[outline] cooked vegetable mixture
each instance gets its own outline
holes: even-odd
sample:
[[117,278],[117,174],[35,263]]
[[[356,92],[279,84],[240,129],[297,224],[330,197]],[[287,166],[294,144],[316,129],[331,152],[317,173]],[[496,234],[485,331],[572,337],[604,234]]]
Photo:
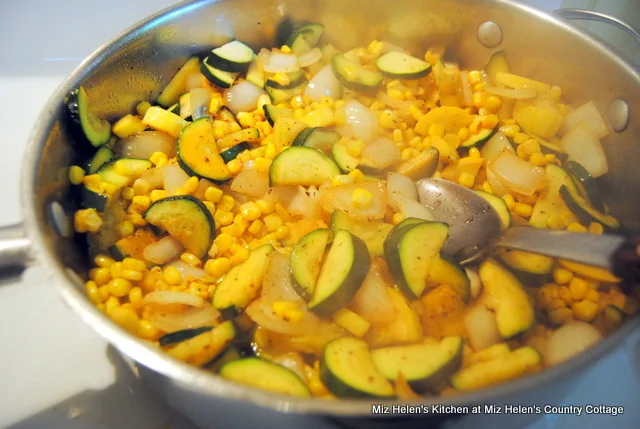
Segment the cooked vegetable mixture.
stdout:
[[524,252],[499,249],[475,266],[462,266],[440,251],[448,236],[448,225],[434,221],[430,211],[419,203],[414,181],[427,177],[441,177],[477,191],[498,211],[504,228],[516,225],[598,234],[621,227],[602,200],[596,179],[609,170],[601,141],[610,131],[593,102],[572,108],[563,101],[561,87],[513,74],[503,52],[496,52],[483,70],[463,70],[433,49],[418,54],[378,40],[344,53],[323,41],[324,25],[306,23],[285,36],[282,47],[255,51],[237,39],[214,49],[204,58],[192,57],[180,68],[155,102],[142,100],[134,111],[111,124],[95,115],[90,106],[90,88],[79,87],[68,97],[69,122],[75,145],[91,157],[68,171],[81,205],[75,213],[75,231],[86,234],[95,265],[85,286],[88,298],[117,324],[176,358],[240,383],[283,394],[329,398],[446,395],[478,389],[543,370],[586,349],[638,311],[639,287],[627,287],[606,270]]

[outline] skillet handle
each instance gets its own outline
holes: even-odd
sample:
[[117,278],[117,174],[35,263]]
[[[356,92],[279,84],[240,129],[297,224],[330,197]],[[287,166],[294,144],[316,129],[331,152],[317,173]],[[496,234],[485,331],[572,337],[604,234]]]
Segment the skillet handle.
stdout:
[[30,241],[26,236],[24,228],[22,224],[11,225],[0,227],[0,284],[2,284],[18,280],[23,272],[33,261],[30,251]]
[[553,13],[567,20],[586,20],[602,22],[616,27],[624,31],[636,39],[636,40],[640,45],[640,31],[639,31],[629,24],[617,18],[598,12],[580,9],[557,9]]

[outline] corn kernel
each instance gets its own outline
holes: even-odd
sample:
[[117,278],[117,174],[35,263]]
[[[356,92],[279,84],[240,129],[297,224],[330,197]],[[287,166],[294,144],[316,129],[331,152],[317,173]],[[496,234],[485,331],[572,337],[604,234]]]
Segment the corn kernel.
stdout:
[[491,112],[497,112],[500,108],[502,104],[502,102],[499,97],[498,97],[494,95],[491,95],[486,98],[485,102],[484,107]]
[[396,128],[396,129],[393,130],[392,134],[392,138],[394,142],[394,143],[399,144],[397,143],[402,143],[404,140],[403,134],[401,130]]
[[392,217],[392,222],[394,225],[398,224],[403,221],[405,217],[401,212],[396,212],[398,213],[394,213]]
[[136,179],[133,184],[133,188],[135,192],[136,195],[144,195],[148,194],[150,189],[150,185],[146,180],[142,179]]
[[515,205],[515,201],[514,197],[510,194],[506,194],[502,197],[506,204],[509,210],[511,211],[514,209]]
[[301,311],[296,303],[287,301],[277,301],[273,303],[272,307],[274,314],[283,320],[294,323],[300,322],[304,317],[304,313]]
[[256,203],[251,201],[245,203],[240,206],[240,212],[243,219],[250,222],[255,220],[259,218],[261,214],[260,210]]
[[123,269],[127,269],[131,270],[140,271],[140,272],[144,271],[146,267],[145,263],[141,260],[134,258],[125,258],[121,263]]
[[469,157],[473,158],[477,158],[476,159],[481,157],[480,151],[477,148],[473,147],[469,150]]
[[559,325],[564,323],[570,319],[573,315],[572,309],[567,308],[560,308],[549,311],[548,316],[549,321],[555,325]]
[[349,140],[347,144],[347,153],[352,156],[355,157],[360,157],[364,148],[365,145],[363,141],[358,139],[359,140]]
[[387,129],[396,129],[401,121],[399,117],[395,111],[387,109],[381,112],[378,120],[380,127]]
[[257,235],[261,230],[263,226],[263,222],[259,219],[255,219],[250,225],[247,229],[248,232],[254,235]]
[[82,183],[85,175],[85,172],[81,167],[74,165],[70,167],[69,172],[69,181],[74,185],[78,185]]
[[582,225],[576,222],[573,222],[567,226],[567,231],[571,232],[580,233],[585,233],[587,232],[587,228],[586,228]]
[[513,212],[519,216],[527,218],[531,216],[533,209],[531,205],[519,202],[514,204]]
[[109,292],[112,296],[118,297],[122,297],[128,295],[132,287],[131,282],[125,279],[121,278],[114,278],[107,284]]
[[230,212],[234,207],[236,203],[234,198],[232,196],[228,195],[222,195],[222,196],[217,206],[219,210],[228,211]]
[[561,286],[558,290],[559,296],[562,301],[568,306],[572,304],[573,300],[569,288],[566,286]]
[[373,198],[373,195],[368,190],[361,188],[356,188],[352,194],[351,200],[354,206],[356,207],[365,209],[371,206]]
[[280,49],[282,53],[291,53],[292,51],[290,47],[286,45],[282,45]]
[[275,207],[274,208],[274,204],[270,201],[268,201],[261,199],[256,201],[256,203],[262,214],[267,215],[273,212]]
[[222,210],[218,208],[215,213],[214,218],[216,224],[223,226],[227,226],[231,224],[233,221],[233,215],[231,212]]
[[107,268],[111,266],[115,261],[110,257],[106,255],[102,254],[98,254],[94,259],[94,263],[99,267],[103,268]]
[[157,201],[168,197],[169,195],[167,191],[165,190],[154,190],[150,192],[149,196],[152,203]]
[[559,298],[555,298],[550,301],[548,307],[547,305],[547,310],[550,311],[561,308],[563,308],[567,307],[565,301]]
[[278,240],[282,240],[288,237],[289,235],[289,229],[286,225],[282,225],[284,226],[281,226],[275,231],[276,237]]
[[583,301],[577,302],[572,305],[573,315],[576,319],[581,321],[588,322],[592,321],[597,315],[599,311],[599,306],[595,303],[588,300],[581,300]]
[[198,177],[193,176],[188,179],[184,185],[185,190],[190,194],[193,194],[198,186],[199,182],[199,181]]
[[572,272],[568,270],[562,268],[558,268],[553,271],[553,278],[555,282],[556,283],[562,285],[568,284],[573,278],[574,276]]
[[237,265],[246,261],[249,257],[249,251],[247,248],[241,247],[240,249],[231,255],[230,262],[233,265]]
[[473,92],[477,92],[484,91],[486,87],[486,85],[484,82],[480,82],[472,86],[472,88]]
[[148,209],[151,204],[150,198],[146,196],[135,196],[132,200],[130,205],[129,210],[134,212],[141,213]]
[[513,138],[520,132],[520,128],[517,124],[514,124],[510,125],[504,125],[499,129],[506,137]]
[[540,167],[542,167],[546,165],[546,160],[544,154],[540,153],[533,153],[529,158],[529,162],[534,165]]
[[470,134],[476,134],[480,131],[479,130],[481,123],[482,120],[474,120],[469,126],[469,130]]
[[227,163],[227,166],[231,174],[235,175],[241,172],[243,168],[242,161],[241,162],[238,158],[232,160]]
[[195,255],[191,253],[187,252],[183,252],[180,257],[180,260],[194,267],[199,267],[202,265],[202,261]]
[[276,214],[271,214],[267,216],[263,219],[263,220],[268,231],[271,232],[275,232],[283,223],[281,218]]
[[230,249],[234,241],[233,237],[231,235],[222,233],[215,238],[214,242],[218,249],[219,253],[223,253]]
[[241,225],[237,223],[233,223],[230,225],[222,228],[219,230],[223,233],[229,234],[231,236],[235,238],[239,238],[242,234],[243,233],[245,228]]
[[85,290],[88,296],[92,303],[96,304],[100,304],[102,301],[102,297],[99,292],[98,287],[98,285],[93,281],[90,280],[85,283]]
[[602,224],[601,224],[597,222],[591,222],[589,226],[588,231],[589,233],[594,234],[600,235],[603,234],[604,229],[603,228]]
[[257,157],[254,162],[254,166],[258,172],[263,173],[268,173],[270,169],[272,161],[272,160],[265,157]]
[[134,233],[134,226],[132,222],[128,220],[123,220],[125,221],[120,222],[116,225],[116,229],[118,233],[121,238],[126,237]]
[[165,153],[157,151],[158,152],[154,152],[149,158],[149,162],[150,160],[154,165],[158,166],[159,163],[164,162],[166,163],[168,157]]
[[114,296],[110,296],[104,303],[105,311],[107,315],[110,315],[114,310],[120,306],[120,302],[118,298]]
[[74,215],[74,227],[76,231],[80,233],[91,232],[97,232],[103,224],[103,220],[94,208],[87,209],[77,210]]
[[166,266],[163,271],[165,279],[168,284],[173,286],[181,284],[182,280],[182,273],[178,269],[173,266]]
[[457,134],[457,135],[460,139],[462,141],[466,140],[469,136],[470,132],[469,128],[465,127],[461,127],[463,128],[460,128]]
[[513,138],[515,143],[519,145],[524,144],[528,139],[529,141],[529,136],[525,133],[519,132]]
[[474,106],[478,108],[483,107],[485,103],[487,97],[487,93],[483,91],[479,91],[481,92],[474,92],[472,96],[472,101]]
[[573,301],[580,301],[585,298],[586,294],[589,289],[588,283],[584,280],[575,276],[569,283],[569,288]]
[[499,118],[495,115],[492,114],[487,116],[483,119],[481,123],[483,128],[487,129],[491,129],[495,128],[498,124],[499,122]]
[[147,111],[151,106],[150,102],[145,101],[141,101],[136,107],[136,113],[143,118]]
[[482,76],[481,72],[476,70],[471,70],[473,71],[469,71],[468,76],[469,83],[472,85],[482,82]]
[[209,259],[205,264],[204,268],[207,273],[212,276],[217,278],[222,276],[228,272],[231,268],[231,264],[229,259],[224,257],[213,259]]
[[98,290],[100,296],[101,302],[104,302],[109,298],[110,294],[108,288],[108,287],[106,284],[99,287]]
[[600,298],[600,294],[597,290],[593,289],[589,289],[586,294],[584,298],[597,304]]
[[145,320],[141,320],[139,324],[137,333],[143,338],[149,340],[156,340],[159,335],[159,330],[153,326],[150,322]]
[[331,186],[335,187],[339,186],[346,185],[353,183],[353,179],[351,176],[347,175],[337,175],[333,177],[331,182]]
[[218,188],[214,186],[211,186],[206,189],[205,194],[205,199],[213,203],[218,203],[223,195],[223,191]]
[[139,271],[124,269],[123,268],[122,274],[122,278],[132,281],[138,281],[142,280],[143,276],[143,274]]
[[128,331],[133,333],[137,333],[139,324],[140,323],[139,318],[135,312],[132,309],[121,306],[113,309],[110,314],[111,319],[123,328]]
[[131,187],[124,187],[121,192],[121,195],[124,200],[132,200],[135,195],[135,190]]
[[489,193],[493,194],[493,189],[491,185],[486,181],[484,181],[482,185],[482,190]]
[[547,221],[547,225],[549,229],[556,230],[565,229],[567,225],[565,221],[562,216],[558,215],[552,215]]
[[459,175],[458,179],[458,183],[463,186],[469,188],[473,187],[473,185],[475,181],[475,176],[472,174],[468,172],[463,172]]

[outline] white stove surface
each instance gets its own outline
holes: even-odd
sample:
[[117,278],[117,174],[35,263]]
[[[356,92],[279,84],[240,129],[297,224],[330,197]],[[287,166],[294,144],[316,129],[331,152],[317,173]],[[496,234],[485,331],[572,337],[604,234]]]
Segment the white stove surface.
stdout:
[[[19,429],[42,428],[100,429],[115,428],[163,429],[195,429],[191,423],[170,410],[132,376],[117,353],[65,306],[43,271],[36,267],[27,271],[21,281],[0,287],[0,382],[0,427]],[[0,170],[0,200],[4,202],[0,215],[0,225],[18,222],[20,218],[18,181],[24,147],[33,124],[46,100],[68,73],[101,44],[140,19],[173,3],[169,0],[148,0],[140,1],[112,0],[102,3],[73,0],[59,2],[26,0],[21,2],[2,2],[0,25],[0,93],[5,101],[0,106],[0,128],[2,132],[3,166]],[[604,359],[587,374],[564,405],[606,404],[624,406],[624,414],[616,417],[601,415],[546,415],[527,429],[592,428],[640,428],[640,380],[639,357],[627,347]],[[333,428],[327,421],[314,420],[285,419],[279,427]],[[550,10],[559,6],[561,0],[535,0],[528,3]],[[246,427],[259,427],[264,416],[257,413],[246,417]],[[222,415],[211,424],[220,428],[229,427],[229,415]],[[581,5],[585,7],[593,6],[594,0],[584,0]],[[480,427],[480,422],[476,420],[468,427]]]

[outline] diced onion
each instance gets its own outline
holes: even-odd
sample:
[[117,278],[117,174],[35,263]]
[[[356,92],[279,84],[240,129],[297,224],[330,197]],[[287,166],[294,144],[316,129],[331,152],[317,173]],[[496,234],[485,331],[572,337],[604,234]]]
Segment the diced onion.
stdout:
[[320,101],[321,97],[327,96],[336,99],[338,99],[341,93],[341,85],[333,73],[331,65],[330,63],[318,71],[310,81],[306,89],[304,94],[308,96],[313,101]]
[[482,147],[481,152],[482,156],[485,160],[486,164],[487,163],[494,161],[504,150],[508,150],[515,153],[515,152],[508,138],[501,132],[498,132]]
[[319,48],[316,47],[306,52],[298,57],[298,63],[299,67],[306,67],[315,63],[322,58],[322,53]]
[[278,52],[272,52],[270,56],[264,66],[264,71],[270,73],[287,72],[291,72],[299,70],[298,59],[295,54],[289,54]]
[[202,73],[198,72],[190,75],[186,77],[185,82],[185,92],[188,92],[196,88],[202,88],[207,80]]
[[377,99],[386,105],[394,109],[405,110],[409,109],[409,107],[415,102],[409,101],[401,101],[394,98],[388,95],[386,91],[379,91],[376,96]]
[[502,342],[497,326],[495,314],[489,310],[482,304],[479,304],[468,310],[464,317],[463,322],[471,345],[475,352],[486,348],[492,345]]
[[565,118],[562,126],[560,130],[560,134],[565,134],[580,124],[591,134],[597,139],[601,139],[609,134],[609,130],[600,113],[596,107],[594,101],[589,101],[568,114]]
[[269,179],[267,175],[259,172],[254,168],[244,169],[234,178],[231,184],[231,190],[249,196],[259,198],[263,197],[269,188]]
[[501,197],[509,192],[509,188],[505,185],[503,181],[496,176],[491,169],[491,165],[487,165],[486,172],[487,179],[492,189],[492,193],[497,196]]
[[366,142],[372,140],[375,135],[377,127],[377,117],[364,105],[356,100],[349,100],[344,107],[344,111],[347,123],[350,127],[353,136]]
[[219,311],[215,309],[212,305],[208,304],[201,307],[191,308],[181,312],[175,313],[167,313],[155,311],[149,313],[149,322],[156,328],[167,333],[169,333],[206,326],[213,326],[218,322],[220,315]]
[[414,200],[411,200],[403,196],[395,194],[397,195],[395,197],[400,211],[405,218],[409,218],[410,217],[430,221],[434,221],[435,219],[432,213],[429,209],[419,202]]
[[181,243],[176,239],[171,236],[167,236],[154,243],[147,245],[143,251],[143,257],[150,262],[157,264],[163,264],[177,257],[184,249]]
[[581,124],[576,127],[565,134],[560,143],[561,147],[568,156],[568,159],[576,162],[580,164],[595,178],[603,175],[608,172],[608,164],[604,150],[600,141],[596,138]]
[[196,279],[206,277],[209,275],[203,269],[193,266],[181,260],[177,260],[167,264],[176,268],[182,275],[183,279],[187,279],[189,278]]
[[574,356],[579,354],[599,341],[602,337],[601,333],[591,324],[580,322],[572,322],[564,325],[552,333],[548,339],[548,344],[545,357],[546,362],[551,365],[557,364],[569,359]]
[[[335,209],[339,209],[344,211],[353,216],[358,217],[374,219],[380,219],[384,218],[386,210],[386,191],[384,182],[372,180],[359,183],[321,189],[322,196],[320,201],[323,207],[326,211],[331,212]],[[366,207],[359,207],[354,204],[352,198],[354,191],[360,187],[372,194],[371,204]]]
[[234,113],[254,111],[257,107],[258,99],[265,93],[263,89],[258,87],[249,81],[242,81],[225,90],[224,95],[225,103]]
[[472,298],[477,298],[481,294],[482,290],[482,284],[480,279],[476,268],[472,268],[464,267],[465,271],[470,281],[470,290]]
[[263,282],[261,296],[274,302],[279,301],[302,302],[302,299],[293,286],[290,271],[289,257],[278,252],[274,252],[271,257]]
[[402,196],[409,200],[417,201],[418,197],[417,190],[414,182],[408,177],[398,173],[390,172],[387,176],[387,190],[388,204],[395,210],[399,210],[399,204],[400,200],[396,196]]
[[296,352],[289,352],[272,358],[272,361],[281,365],[295,373],[303,380],[306,380],[305,362],[300,353]]
[[401,157],[401,153],[393,141],[386,138],[377,138],[365,146],[362,152],[362,158],[368,161],[377,168],[382,169],[389,167],[400,161]]
[[364,281],[357,291],[350,304],[351,309],[372,323],[389,323],[395,320],[397,315],[397,311],[388,293],[386,284],[376,263],[372,263],[368,273]]
[[144,131],[125,138],[117,142],[114,148],[116,155],[120,158],[128,158],[149,159],[154,152],[160,152],[164,153],[170,158],[175,156],[176,143],[174,138],[160,131]]
[[170,194],[172,194],[179,189],[182,188],[190,177],[179,165],[175,164],[165,165],[163,169],[164,189]]
[[532,88],[525,88],[519,89],[496,87],[488,87],[484,90],[490,93],[504,98],[513,99],[530,99],[535,98],[539,95],[536,90]]
[[212,92],[208,89],[204,88],[193,88],[190,93],[190,99],[191,113],[193,120],[208,116],[209,111],[209,107],[211,100],[212,96]]
[[503,151],[493,162],[489,164],[497,177],[503,181],[505,185],[515,192],[528,196],[532,195],[545,184],[545,169],[537,167],[520,158],[514,153],[507,151]]
[[151,188],[160,188],[164,186],[164,172],[163,172],[166,166],[147,169],[141,174],[140,179],[141,179],[148,183]]
[[469,80],[469,71],[462,71],[460,74],[461,79],[462,93],[462,100],[464,106],[473,106],[472,93],[472,89]]
[[194,307],[201,307],[206,304],[203,299],[195,295],[189,293],[172,291],[168,291],[153,291],[144,296],[142,303],[145,305],[153,304],[164,305],[179,304],[188,305]]

